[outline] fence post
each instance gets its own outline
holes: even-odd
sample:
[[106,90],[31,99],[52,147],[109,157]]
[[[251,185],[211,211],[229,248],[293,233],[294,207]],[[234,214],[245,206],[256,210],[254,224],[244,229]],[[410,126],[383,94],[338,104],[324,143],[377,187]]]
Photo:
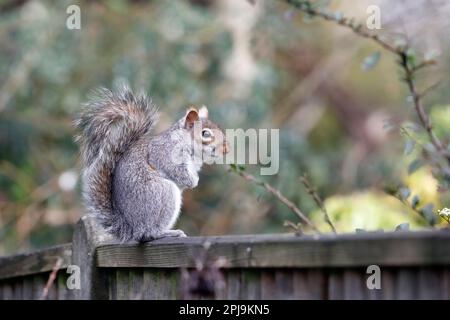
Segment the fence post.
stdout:
[[80,219],[75,228],[72,243],[72,264],[78,266],[80,269],[80,289],[74,289],[75,293],[75,299],[80,300],[89,300],[108,299],[109,295],[108,288],[108,280],[105,274],[100,271],[96,264],[96,248],[101,243],[105,243],[109,238],[91,216],[85,215]]

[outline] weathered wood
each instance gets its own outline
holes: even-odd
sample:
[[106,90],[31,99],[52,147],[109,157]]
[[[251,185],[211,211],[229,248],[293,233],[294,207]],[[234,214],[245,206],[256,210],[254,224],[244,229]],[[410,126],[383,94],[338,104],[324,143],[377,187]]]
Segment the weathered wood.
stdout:
[[307,300],[326,299],[326,289],[327,285],[326,280],[326,271],[322,269],[299,269],[294,271],[293,279],[294,295],[294,299]]
[[44,272],[51,271],[59,258],[63,258],[63,262],[60,268],[67,268],[67,265],[70,264],[71,248],[71,244],[65,244],[53,247],[28,253],[24,253],[11,256],[0,257],[0,279],[4,279],[9,278],[34,274]]
[[227,298],[231,300],[232,299],[239,299],[241,280],[240,282],[240,277],[241,275],[239,270],[231,270],[227,272],[226,280],[227,284]]
[[17,281],[13,284],[14,296],[14,300],[22,300],[23,298],[23,283],[19,281]]
[[9,282],[4,282],[2,285],[3,292],[2,293],[2,299],[5,300],[12,300],[14,299],[13,288],[12,284]]
[[418,278],[418,299],[424,299],[428,300],[432,299],[435,300],[439,299],[443,299],[444,293],[444,275],[441,268],[420,268]]
[[418,270],[414,269],[402,269],[397,272],[395,283],[396,283],[395,295],[395,299],[406,300],[417,299],[418,295]]
[[34,300],[38,300],[41,299],[47,280],[48,276],[47,274],[38,274],[33,276],[33,298]]
[[394,269],[392,268],[382,268],[381,271],[381,299],[386,300],[391,300],[395,299],[395,287],[396,273]]
[[68,274],[64,272],[59,271],[58,274],[57,278],[54,285],[57,286],[57,300],[66,300],[71,299],[73,294],[73,290],[69,290],[67,286],[67,284]]
[[275,273],[275,281],[277,290],[276,299],[281,300],[288,300],[293,299],[294,294],[293,279],[293,271],[291,270],[276,270]]
[[329,271],[328,278],[328,297],[326,297],[330,300],[339,300],[344,299],[344,289],[343,274],[343,270],[338,270],[334,269]]
[[250,300],[261,300],[261,282],[260,280],[261,276],[260,271],[253,269],[241,269],[240,290],[240,298]]
[[31,276],[28,276],[24,277],[22,282],[23,290],[23,299],[26,300],[32,300],[33,298],[33,277]]
[[[77,226],[71,250],[68,244],[32,253],[0,258],[0,299],[39,299],[58,258],[63,257],[63,263],[46,299],[175,299],[183,297],[180,267],[192,269],[200,254],[205,251],[204,243],[208,242],[208,255],[211,261],[221,256],[227,262],[222,270],[227,288],[215,297],[219,299],[397,299],[450,299],[450,234],[449,230],[416,232],[370,233],[343,235],[329,235],[297,237],[292,235],[266,235],[183,238],[179,239],[167,238],[144,244],[118,244],[102,232],[91,218],[83,218]],[[371,263],[381,267],[381,290],[369,290],[366,284],[367,278],[366,269]],[[66,286],[68,275],[64,269],[69,265],[78,265],[81,270],[81,290],[69,290]],[[192,296],[197,300],[211,297]]]
[[157,282],[159,274],[158,275],[157,270],[151,269],[146,269],[144,270],[143,279],[143,288],[144,286],[143,295],[143,299],[146,300],[153,300],[157,299],[158,295],[158,284]]
[[[291,235],[265,235],[208,237],[210,255],[224,257],[228,262],[228,267],[357,267],[375,264],[382,266],[411,266],[444,265],[450,264],[450,231],[437,231],[376,233],[365,233],[346,235],[331,235],[298,237]],[[203,247],[206,238],[198,237],[162,239],[145,244],[100,244],[97,250],[97,266],[102,267],[147,267],[162,268],[195,267],[194,255]]]
[[366,285],[366,279],[364,271],[359,269],[357,270],[351,269],[349,270],[345,270],[343,274],[343,289],[344,299],[349,300],[359,300],[364,299],[368,297],[368,289]]
[[138,269],[131,269],[129,273],[129,299],[132,300],[142,300],[143,298],[144,293],[143,280],[143,271]]
[[96,248],[101,243],[107,242],[110,238],[96,222],[92,217],[87,215],[82,217],[75,227],[72,244],[72,264],[77,266],[80,268],[80,272],[81,282],[80,280],[81,289],[75,290],[75,298],[83,300],[98,299],[108,299],[108,290],[107,286],[108,282],[108,278],[107,274],[100,272],[96,266]]
[[450,300],[450,268],[444,268],[443,271],[443,280],[442,278],[443,286],[443,299],[448,300]]
[[264,299],[275,299],[277,295],[277,288],[275,280],[275,272],[272,270],[263,270],[261,273],[261,298]]
[[116,271],[116,280],[115,278],[116,284],[116,291],[117,289],[116,296],[117,300],[128,300],[129,298],[129,270],[127,269],[120,269]]

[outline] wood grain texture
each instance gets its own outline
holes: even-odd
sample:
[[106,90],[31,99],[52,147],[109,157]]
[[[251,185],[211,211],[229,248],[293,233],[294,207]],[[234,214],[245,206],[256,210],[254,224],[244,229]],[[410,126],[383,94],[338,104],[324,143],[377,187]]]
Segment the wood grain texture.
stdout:
[[344,299],[344,287],[343,270],[337,269],[333,269],[328,271],[328,287],[327,289],[328,295],[327,299],[332,300],[340,300]]
[[38,300],[41,299],[44,289],[45,286],[48,278],[48,274],[38,274],[33,276],[33,298],[34,300]]
[[78,266],[80,269],[80,290],[74,290],[75,299],[82,300],[99,300],[108,299],[108,276],[105,272],[101,272],[96,266],[96,249],[103,240],[108,238],[107,235],[99,230],[103,230],[97,223],[93,217],[86,215],[80,219],[75,228],[72,243],[72,264]]
[[396,274],[396,270],[393,268],[381,268],[381,299],[384,300],[391,300],[395,299]]
[[[72,245],[64,245],[35,252],[0,258],[0,299],[39,299],[53,267],[60,256],[64,259],[55,281],[48,294],[47,299],[178,299],[183,296],[181,273],[182,268],[192,269],[199,254],[205,250],[205,242],[209,243],[208,256],[215,259],[221,257],[227,262],[222,270],[226,284],[226,289],[215,298],[222,299],[380,299],[450,299],[450,234],[449,230],[414,232],[377,233],[366,233],[343,235],[329,235],[297,237],[289,234],[210,237],[167,238],[144,244],[119,244],[102,237],[89,219],[82,219],[77,226]],[[82,290],[67,290],[66,283],[68,276],[64,269],[70,264],[81,266]],[[369,290],[366,285],[367,279],[366,269],[371,263],[381,267],[382,290]],[[199,295],[195,299],[206,298]]]
[[115,278],[116,284],[116,291],[117,289],[116,296],[117,300],[128,300],[129,298],[129,291],[130,293],[129,286],[129,270],[127,269],[118,269],[116,272],[116,280]]
[[371,264],[376,264],[382,266],[407,266],[450,265],[450,230],[436,231],[375,233],[363,233],[347,235],[325,235],[318,237],[298,237],[291,235],[255,235],[249,236],[195,237],[163,239],[144,244],[107,244],[98,246],[96,263],[100,267],[142,267],[165,268],[194,267],[195,262],[192,257],[202,248],[205,241],[210,242],[209,255],[224,257],[228,262],[228,267],[234,268],[241,267],[298,267],[302,268],[333,267],[365,267]]
[[343,289],[344,299],[349,300],[360,300],[368,298],[368,291],[366,281],[367,276],[363,269],[350,269],[343,272]]
[[259,270],[255,269],[241,269],[240,274],[241,272],[240,285],[240,291],[239,298],[249,300],[261,300],[261,274]]
[[325,299],[326,297],[327,282],[326,275],[326,270],[322,269],[296,269],[293,276],[294,294],[294,299],[307,300],[312,300]]
[[142,300],[143,298],[145,287],[144,289],[143,282],[143,270],[141,269],[131,269],[129,273],[129,299],[132,300]]
[[71,249],[70,243],[61,245],[42,250],[14,255],[12,256],[0,257],[0,279],[4,279],[9,278],[34,274],[44,272],[51,271],[59,258],[63,258],[63,262],[61,268],[67,268],[68,263],[70,265]]
[[425,268],[420,268],[418,274],[418,299],[425,300],[432,300],[443,299],[444,295],[445,285],[444,278],[444,274],[442,268],[433,268],[427,267]]
[[275,271],[270,269],[266,269],[261,272],[261,298],[265,300],[272,299],[276,299],[277,295],[277,285],[275,279]]
[[405,300],[418,299],[418,272],[417,268],[409,268],[407,269],[399,269],[396,275],[395,286],[395,299]]

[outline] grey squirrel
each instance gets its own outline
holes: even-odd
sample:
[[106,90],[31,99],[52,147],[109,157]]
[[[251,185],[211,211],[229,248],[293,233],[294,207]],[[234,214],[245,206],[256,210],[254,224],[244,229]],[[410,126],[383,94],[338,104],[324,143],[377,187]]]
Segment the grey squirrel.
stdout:
[[[103,88],[95,91],[94,95],[84,107],[75,123],[80,132],[76,139],[80,146],[83,164],[83,197],[88,214],[92,214],[107,231],[122,242],[133,241],[143,242],[165,237],[182,237],[187,235],[181,230],[172,230],[180,211],[183,190],[197,187],[199,178],[198,174],[205,158],[213,159],[222,156],[227,152],[228,146],[223,131],[214,123],[208,119],[208,111],[205,106],[198,110],[192,107],[187,110],[185,115],[167,130],[158,135],[152,135],[152,128],[157,120],[157,110],[146,95],[134,95],[130,89],[125,87],[115,92]],[[196,130],[200,124],[201,131]]]

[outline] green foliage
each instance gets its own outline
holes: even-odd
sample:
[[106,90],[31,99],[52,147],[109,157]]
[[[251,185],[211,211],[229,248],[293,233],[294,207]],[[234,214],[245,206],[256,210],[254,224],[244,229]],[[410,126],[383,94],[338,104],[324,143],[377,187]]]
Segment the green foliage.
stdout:
[[[380,106],[386,106],[386,112],[402,118],[411,118],[411,109],[404,108],[403,90],[396,86],[397,81],[392,62],[369,43],[361,43],[361,55],[340,66],[341,55],[352,54],[339,45],[349,43],[343,38],[331,42],[334,27],[317,22],[305,24],[302,15],[294,14],[282,19],[291,7],[276,1],[261,2],[265,8],[255,15],[256,24],[249,26],[247,43],[250,59],[229,74],[225,70],[236,49],[242,47],[229,24],[225,23],[223,10],[202,1],[153,1],[149,2],[115,1],[82,2],[82,30],[65,29],[65,9],[72,1],[44,1],[29,1],[16,10],[0,13],[0,238],[0,252],[44,246],[70,240],[71,227],[82,214],[79,185],[71,190],[62,190],[60,183],[61,173],[77,169],[78,151],[73,139],[74,131],[72,120],[91,89],[101,86],[111,87],[125,82],[135,89],[149,92],[162,115],[158,130],[162,130],[179,117],[190,104],[207,105],[213,118],[225,128],[280,128],[280,171],[278,175],[263,178],[304,211],[319,219],[325,232],[329,228],[307,191],[300,186],[299,177],[305,170],[321,195],[331,195],[324,202],[333,222],[338,221],[337,230],[353,232],[356,228],[393,230],[402,223],[409,223],[412,229],[428,225],[416,211],[431,221],[434,210],[442,206],[437,196],[420,192],[420,185],[435,190],[434,181],[421,173],[430,166],[424,158],[425,134],[422,130],[403,144],[399,136],[381,135],[378,127],[368,121]],[[283,221],[292,219],[292,211],[259,189],[216,166],[204,169],[198,190],[187,191],[180,225],[189,234],[255,233],[284,231]],[[329,20],[347,24],[355,31],[361,30],[361,24],[346,18],[341,12],[332,12],[334,1],[287,1],[305,10],[317,9]],[[449,119],[448,106],[432,109],[433,127],[439,137],[447,136]],[[389,191],[398,197],[398,185],[410,189],[403,196],[407,206],[393,197],[386,198],[373,188],[387,181],[396,181]],[[419,54],[408,50],[404,58],[409,68],[420,66]],[[253,79],[244,80],[249,63],[257,70]],[[232,170],[254,172],[254,166],[231,166]],[[329,61],[338,61],[338,65],[325,72],[321,69]],[[448,95],[447,86],[435,99]],[[363,61],[364,73],[360,67],[364,55],[374,52]],[[417,183],[408,183],[407,179],[419,179]],[[247,10],[255,13],[255,9],[249,4]],[[363,139],[375,131],[377,135]]]

